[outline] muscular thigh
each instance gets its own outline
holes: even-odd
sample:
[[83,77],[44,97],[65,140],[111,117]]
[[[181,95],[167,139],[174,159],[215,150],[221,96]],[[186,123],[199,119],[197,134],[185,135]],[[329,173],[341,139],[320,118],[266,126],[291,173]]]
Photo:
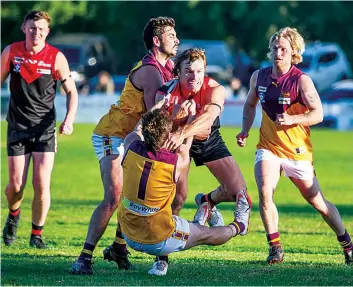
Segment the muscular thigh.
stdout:
[[115,197],[122,192],[123,176],[122,165],[121,167],[122,156],[118,155],[110,155],[108,156],[104,156],[100,161],[100,166],[101,176],[105,192],[105,196],[111,197]]

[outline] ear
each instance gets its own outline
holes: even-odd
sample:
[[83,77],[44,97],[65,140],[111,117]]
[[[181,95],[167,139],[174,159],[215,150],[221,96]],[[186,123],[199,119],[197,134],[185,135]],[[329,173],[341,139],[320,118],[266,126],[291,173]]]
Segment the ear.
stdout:
[[161,46],[160,45],[160,41],[158,37],[156,36],[154,36],[153,39],[153,44],[157,47]]
[[25,25],[22,24],[21,27],[22,32],[25,33]]

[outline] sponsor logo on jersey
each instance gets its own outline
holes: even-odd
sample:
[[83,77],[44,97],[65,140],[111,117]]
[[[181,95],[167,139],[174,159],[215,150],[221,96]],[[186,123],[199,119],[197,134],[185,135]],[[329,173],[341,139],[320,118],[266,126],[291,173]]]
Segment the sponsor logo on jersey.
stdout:
[[44,74],[51,74],[51,70],[49,69],[45,69],[37,68],[37,73]]
[[278,99],[278,103],[284,105],[289,105],[291,103],[290,92],[281,92],[280,97]]
[[304,154],[306,152],[306,148],[304,147],[300,147],[296,148],[296,153],[299,154]]
[[266,93],[267,89],[267,87],[259,86],[258,85],[258,90],[259,92],[263,92]]
[[14,58],[14,63],[20,63],[20,64],[24,63],[24,58],[16,56]]

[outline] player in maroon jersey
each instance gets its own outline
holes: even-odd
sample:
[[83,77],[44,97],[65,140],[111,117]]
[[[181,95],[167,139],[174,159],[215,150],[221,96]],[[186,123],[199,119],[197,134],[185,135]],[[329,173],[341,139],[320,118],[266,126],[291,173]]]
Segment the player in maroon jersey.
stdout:
[[16,233],[20,215],[20,205],[22,201],[24,188],[27,181],[28,170],[31,158],[33,159],[33,178],[34,198],[32,204],[32,231],[30,241],[30,245],[39,249],[46,248],[41,236],[44,225],[50,205],[50,179],[57,147],[56,132],[56,116],[54,103],[57,80],[60,80],[67,95],[67,112],[64,120],[60,127],[60,134],[70,135],[73,131],[73,124],[77,108],[78,96],[74,81],[71,77],[68,62],[64,55],[56,48],[46,43],[46,39],[49,33],[50,16],[46,12],[40,11],[32,11],[26,14],[21,28],[25,35],[25,41],[16,42],[6,47],[1,56],[1,85],[11,74],[10,85],[10,102],[7,115],[8,129],[7,144],[9,175],[9,182],[6,187],[5,191],[8,203],[9,213],[3,232],[3,238],[5,245],[12,245],[16,238]]

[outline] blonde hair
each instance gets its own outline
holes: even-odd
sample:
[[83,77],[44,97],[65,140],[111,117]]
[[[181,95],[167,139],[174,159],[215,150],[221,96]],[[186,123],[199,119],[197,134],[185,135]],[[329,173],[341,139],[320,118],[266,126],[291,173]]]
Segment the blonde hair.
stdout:
[[193,48],[186,50],[176,57],[174,61],[174,68],[173,72],[176,76],[181,69],[181,63],[186,60],[188,60],[191,62],[193,62],[197,60],[200,60],[204,62],[204,66],[206,69],[206,63],[207,65],[206,59],[205,50],[198,48]]
[[301,62],[302,62],[302,54],[304,53],[305,49],[305,43],[303,38],[300,34],[295,28],[286,27],[281,29],[272,35],[269,42],[269,46],[270,52],[267,53],[267,56],[270,60],[272,55],[272,51],[271,49],[274,42],[275,41],[281,39],[279,38],[284,38],[290,42],[291,47],[293,51],[292,60],[292,64],[297,64]]

